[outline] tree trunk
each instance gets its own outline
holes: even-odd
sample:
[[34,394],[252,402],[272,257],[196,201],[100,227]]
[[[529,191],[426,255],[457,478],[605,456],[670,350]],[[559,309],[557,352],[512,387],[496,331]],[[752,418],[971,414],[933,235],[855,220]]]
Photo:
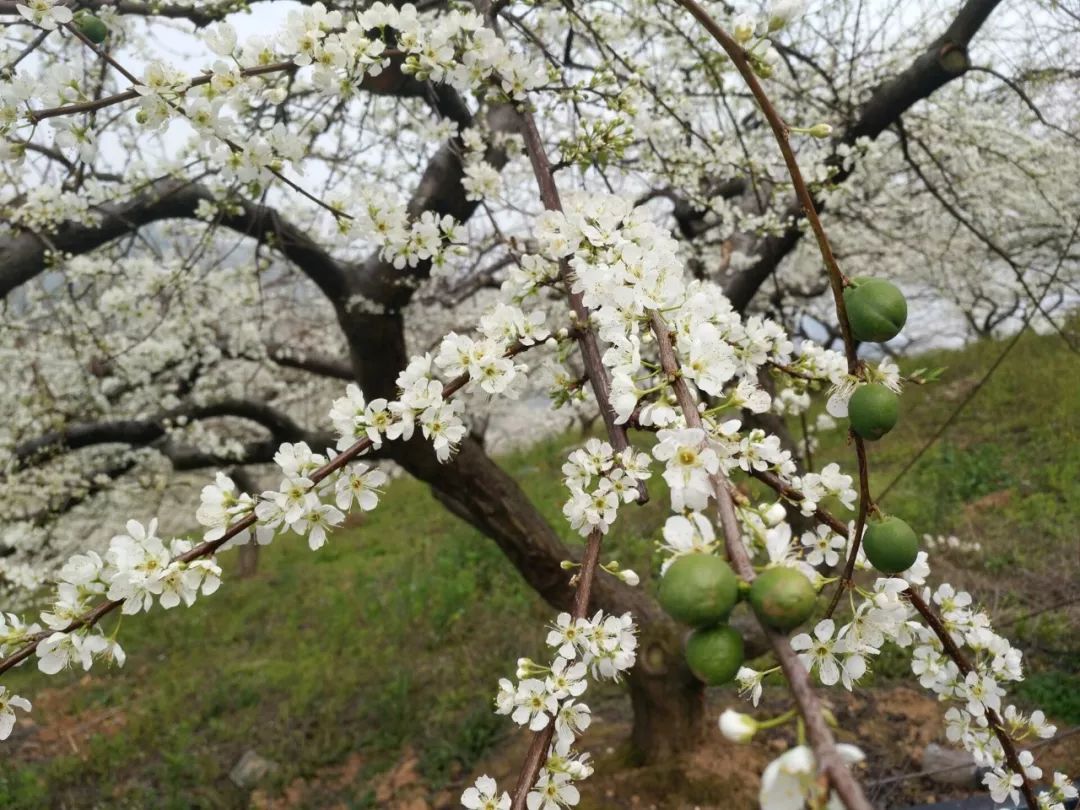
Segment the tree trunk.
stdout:
[[[570,573],[562,569],[561,562],[580,556],[569,548],[512,477],[497,465],[473,437],[465,437],[451,463],[439,464],[428,442],[418,435],[409,443],[387,443],[383,449],[412,476],[427,483],[441,504],[495,542],[529,585],[555,610],[570,612],[574,593]],[[591,593],[590,611],[602,610],[612,614],[632,613],[640,630],[638,663],[627,676],[633,712],[631,759],[639,764],[653,763],[695,747],[705,726],[704,685],[688,671],[682,651],[685,629],[675,624],[643,589],[629,587],[616,578],[600,570]],[[398,312],[373,313],[339,310],[339,320],[347,337],[358,381],[367,398],[396,396],[396,377],[407,361],[403,319]],[[746,635],[750,650],[760,647],[751,635]],[[626,520],[633,520],[633,506],[626,506]]]
[[[241,579],[251,578],[257,573],[259,557],[259,547],[253,536],[249,542],[239,547],[238,552],[238,565],[237,576]],[[236,467],[229,470],[229,474],[241,493],[257,496],[259,489],[258,483],[250,472],[242,467]]]
[[704,685],[689,672],[682,651],[682,633],[665,621],[660,625],[641,626],[637,664],[627,680],[633,714],[633,725],[630,743],[631,763],[643,765],[660,762],[695,748],[704,738],[707,721]]
[[238,552],[238,562],[237,577],[240,579],[247,579],[252,577],[257,573],[259,554],[259,546],[253,539],[246,544],[239,547]]

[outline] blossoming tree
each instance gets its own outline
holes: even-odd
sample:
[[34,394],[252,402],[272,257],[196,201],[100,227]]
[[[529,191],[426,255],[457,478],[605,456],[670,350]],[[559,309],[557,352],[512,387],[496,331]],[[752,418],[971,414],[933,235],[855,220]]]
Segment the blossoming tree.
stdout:
[[[1,345],[11,370],[3,397],[4,523],[0,571],[13,610],[0,615],[0,673],[33,661],[44,674],[126,658],[108,617],[189,605],[223,585],[215,555],[233,546],[302,537],[317,552],[351,511],[377,509],[387,459],[429,484],[442,504],[493,540],[552,609],[550,661],[519,660],[516,677],[499,679],[495,708],[533,733],[516,785],[481,778],[461,796],[465,808],[571,807],[592,768],[586,755],[589,681],[625,678],[635,707],[634,745],[650,759],[696,744],[704,722],[703,686],[735,680],[754,706],[773,672],[791,688],[792,713],[763,722],[729,709],[719,720],[725,735],[741,740],[797,716],[802,741],[763,773],[761,805],[870,807],[852,769],[862,752],[836,743],[815,683],[855,690],[886,642],[907,650],[918,682],[949,703],[947,735],[986,763],[992,795],[1058,809],[1074,792],[1064,774],[1043,775],[1019,740],[1054,733],[1040,714],[1025,717],[1006,701],[1003,684],[1022,678],[1021,657],[966,594],[936,582],[911,528],[874,505],[865,442],[888,438],[903,381],[894,362],[869,360],[858,344],[892,340],[921,301],[951,301],[980,332],[1013,315],[1048,326],[1075,282],[1076,134],[1051,111],[1076,79],[1065,37],[1076,20],[1054,4],[1031,2],[1015,13],[1053,33],[1034,47],[999,35],[1015,22],[992,0],[918,4],[835,2],[801,15],[797,2],[731,9],[692,1],[605,3],[293,3],[273,32],[241,37],[237,3],[0,1],[0,163],[5,175],[0,232]],[[565,460],[566,518],[585,546],[574,553],[470,430],[491,414],[537,396],[602,417],[605,438],[590,439]],[[669,494],[658,601],[603,551],[604,536],[662,476]],[[780,417],[804,414],[818,393],[852,438],[854,471],[804,468]],[[206,476],[195,516],[202,539],[167,538],[149,513],[180,471]],[[32,704],[0,684],[0,739]],[[281,485],[260,493],[241,481],[246,466],[275,464]],[[775,662],[763,671],[743,666],[746,645]],[[96,534],[103,512],[122,516]]]

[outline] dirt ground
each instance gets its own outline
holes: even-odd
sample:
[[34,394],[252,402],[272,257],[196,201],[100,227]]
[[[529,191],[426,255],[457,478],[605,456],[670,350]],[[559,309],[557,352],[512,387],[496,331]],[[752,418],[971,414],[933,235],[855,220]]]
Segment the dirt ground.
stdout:
[[[582,743],[595,761],[597,775],[582,784],[581,810],[663,810],[667,808],[725,810],[757,808],[758,777],[768,762],[796,742],[793,725],[762,733],[749,745],[736,745],[724,739],[714,721],[709,724],[707,738],[697,750],[680,760],[655,766],[635,767],[628,764],[625,745],[631,726],[625,700],[611,700],[594,706],[594,720]],[[973,795],[976,786],[950,786],[916,775],[923,768],[922,753],[930,741],[946,745],[942,722],[944,707],[924,693],[907,687],[861,690],[854,694],[833,690],[826,693],[827,704],[839,720],[841,741],[858,742],[868,756],[858,770],[875,806],[885,810]],[[458,807],[460,792],[481,774],[489,774],[505,787],[512,785],[524,756],[529,735],[509,726],[506,733],[472,772],[456,772],[450,785],[434,786],[425,783],[415,751],[404,749],[393,767],[371,780],[364,755],[355,752],[339,763],[277,789],[251,791],[248,806],[257,810],[385,808],[389,810],[450,810]],[[63,754],[81,756],[94,736],[122,734],[126,721],[120,709],[75,711],[69,703],[74,686],[64,690],[44,690],[36,696],[36,715],[43,724],[22,723],[14,740],[13,761],[39,761]],[[1040,746],[1036,757],[1048,776],[1054,767],[1074,774],[1080,764],[1080,734],[1073,734]],[[767,690],[755,715],[764,718],[778,715],[790,707],[783,690]],[[713,690],[708,711],[713,719],[728,706],[747,711],[747,705],[730,690]]]
[[[736,745],[724,739],[713,722],[703,745],[682,760],[658,766],[632,767],[626,764],[624,753],[630,725],[622,705],[599,706],[583,744],[594,756],[597,775],[582,784],[581,810],[665,810],[672,807],[700,810],[756,809],[759,775],[770,760],[796,742],[793,726],[762,733],[751,745]],[[887,810],[976,794],[974,786],[952,786],[914,775],[922,769],[922,753],[929,742],[945,744],[942,721],[945,708],[924,693],[905,687],[849,693],[832,692],[829,705],[841,724],[840,740],[859,743],[868,756],[859,773],[875,806]],[[358,755],[307,780],[298,780],[276,797],[253,793],[251,806],[263,810],[322,807],[344,810],[357,806],[344,797],[375,793],[375,806],[389,810],[450,810],[457,807],[461,790],[482,773],[495,777],[501,786],[512,786],[526,750],[528,734],[510,732],[471,773],[461,773],[454,784],[434,792],[422,782],[415,753],[406,750],[394,768],[360,790],[349,779],[360,771],[362,760]],[[1080,763],[1080,735],[1074,734],[1040,747],[1037,757],[1047,775],[1056,767],[1074,773]],[[780,714],[787,706],[782,693],[766,694],[756,715],[764,717]],[[715,718],[727,706],[741,707],[732,693],[714,694],[709,713]]]

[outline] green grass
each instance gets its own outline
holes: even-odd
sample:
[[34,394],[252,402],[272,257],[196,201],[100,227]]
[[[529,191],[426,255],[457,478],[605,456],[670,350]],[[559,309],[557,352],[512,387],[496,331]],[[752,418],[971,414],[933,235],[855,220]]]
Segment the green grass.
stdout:
[[[361,750],[372,773],[396,761],[399,748],[418,741],[424,776],[443,779],[456,762],[466,768],[500,729],[489,710],[496,672],[511,672],[516,656],[536,642],[548,613],[522,585],[496,548],[440,509],[422,485],[402,480],[363,526],[338,533],[317,555],[293,537],[263,551],[258,577],[245,581],[228,579],[218,594],[199,601],[194,608],[124,618],[121,637],[130,657],[123,671],[94,673],[87,687],[72,692],[72,707],[81,711],[123,706],[128,723],[117,735],[96,738],[86,759],[65,755],[0,778],[0,806],[58,806],[65,801],[88,807],[98,800],[112,807],[177,806],[228,807],[244,805],[244,795],[227,780],[228,770],[249,746],[281,765],[276,780],[281,785]],[[46,680],[28,670],[17,674],[12,685],[33,695]],[[19,802],[14,796],[34,794],[34,782],[48,787],[43,797]],[[504,621],[514,627],[512,635],[501,632]]]
[[[125,723],[117,732],[94,736],[78,755],[56,744],[46,757],[19,754],[0,773],[0,807],[246,808],[249,798],[226,778],[235,761],[250,747],[279,764],[271,791],[360,753],[362,785],[394,765],[407,745],[417,753],[423,778],[434,789],[450,784],[513,727],[489,710],[498,677],[512,674],[518,655],[542,655],[544,627],[553,612],[527,589],[494,544],[445,512],[420,483],[394,481],[380,506],[361,526],[340,532],[317,554],[292,537],[264,549],[255,579],[227,578],[220,592],[193,607],[124,618],[120,637],[130,657],[124,670],[95,670],[81,686],[82,673],[47,680],[28,666],[4,682],[39,703],[34,714],[43,727],[109,711],[122,711]],[[946,435],[892,491],[883,505],[923,532],[959,535],[984,545],[978,558],[947,556],[936,568],[939,575],[990,582],[992,607],[1011,616],[1048,604],[1078,577],[1076,524],[1080,513],[1080,364],[1055,337],[1027,336]],[[984,343],[957,353],[937,353],[904,366],[947,366],[942,383],[906,390],[900,427],[870,450],[873,488],[880,492],[997,356],[1002,344]],[[1076,623],[1055,610],[1012,626],[1011,634],[1038,648],[1038,667],[1020,694],[1067,722],[1078,722],[1076,670]],[[557,437],[503,460],[570,544],[577,544],[561,518],[562,488],[560,467],[573,438]],[[665,516],[663,482],[653,478],[651,504],[616,525],[606,555],[641,572],[644,587],[651,587],[655,533]],[[824,436],[816,464],[835,458],[850,469],[853,457],[839,430]],[[373,792],[352,800],[354,807],[377,807]],[[40,700],[46,686],[63,690],[54,700]],[[887,676],[892,667],[881,660],[878,671]]]
[[[1017,620],[1004,630],[1029,651],[1028,666],[1035,676],[1030,683],[1063,683],[1063,673],[1074,672],[1080,664],[1076,606],[1069,613],[1053,609],[1027,620],[1024,615],[1075,597],[1075,584],[1080,574],[1080,357],[1068,350],[1058,335],[1039,336],[1027,333],[943,435],[893,487],[879,505],[909,522],[918,534],[951,535],[982,545],[978,553],[937,552],[932,556],[933,580],[947,580],[970,589],[997,617]],[[900,362],[905,372],[924,367],[945,367],[941,381],[927,386],[907,385],[901,400],[901,417],[897,428],[880,442],[868,443],[872,492],[879,493],[891,484],[939,426],[955,412],[970,389],[980,381],[1005,347],[1003,343],[986,341],[957,352],[936,352]],[[815,461],[819,466],[835,459],[850,470],[854,455],[842,430],[825,433]],[[1047,712],[1075,713],[1077,699],[1067,700],[1069,689],[1028,687],[1020,695],[1041,700]],[[897,658],[895,670],[886,660],[877,661],[879,674],[907,675],[906,663]],[[1080,345],[1080,321],[1074,319],[1067,327],[1073,345]]]

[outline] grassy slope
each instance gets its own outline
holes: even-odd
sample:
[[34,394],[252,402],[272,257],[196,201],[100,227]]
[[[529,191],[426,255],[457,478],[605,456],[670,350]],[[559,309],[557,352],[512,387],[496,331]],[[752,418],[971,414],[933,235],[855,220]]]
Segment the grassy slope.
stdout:
[[[130,656],[127,668],[49,680],[24,667],[9,684],[35,699],[38,727],[13,748],[16,766],[0,769],[0,807],[246,807],[247,796],[228,781],[227,772],[248,747],[280,764],[274,785],[283,786],[359,751],[359,781],[368,781],[397,762],[404,746],[414,747],[424,779],[434,785],[450,783],[510,727],[488,709],[498,675],[511,675],[517,655],[541,653],[542,628],[551,611],[522,585],[494,545],[446,514],[418,483],[401,480],[363,525],[339,533],[317,555],[290,539],[265,550],[255,579],[231,582],[192,609],[124,619],[122,638]],[[1004,617],[1064,599],[1078,574],[1076,518],[1080,516],[1080,363],[1054,338],[1025,338],[948,434],[889,496],[885,506],[923,530],[981,540],[984,552],[974,558],[944,554],[938,572],[973,587]],[[905,393],[903,425],[871,453],[875,489],[889,480],[1001,351],[998,343],[920,359],[920,365],[947,365],[943,383]],[[1050,702],[1059,716],[1080,723],[1079,684],[1062,673],[1076,670],[1076,612],[1054,611],[1011,628],[1048,666],[1025,685],[1029,697]],[[568,441],[558,438],[506,461],[560,528],[560,466]],[[662,518],[659,491],[652,505],[619,527],[612,549],[623,563],[647,568],[652,535]],[[839,432],[826,438],[818,459],[850,459]],[[351,801],[351,807],[377,806],[373,791]],[[98,735],[86,718],[102,723],[113,732]]]
[[[939,440],[899,480],[881,503],[884,509],[909,521],[919,534],[950,535],[981,544],[980,552],[941,551],[933,553],[934,579],[967,588],[991,610],[1000,629],[1019,641],[1028,654],[1029,677],[1020,687],[1021,696],[1053,709],[1063,721],[1080,724],[1080,612],[1075,589],[1080,573],[1080,358],[1066,349],[1060,337],[1025,335]],[[904,363],[904,368],[945,367],[941,382],[930,386],[909,386],[903,395],[901,423],[884,441],[869,445],[872,492],[882,493],[941,424],[949,418],[1001,354],[1003,343],[983,342],[959,352],[935,352]],[[851,451],[840,431],[824,435],[818,465],[834,459],[850,467]],[[1080,344],[1080,321],[1074,319],[1066,329],[1074,346]],[[878,660],[878,673],[901,674],[900,669]]]

